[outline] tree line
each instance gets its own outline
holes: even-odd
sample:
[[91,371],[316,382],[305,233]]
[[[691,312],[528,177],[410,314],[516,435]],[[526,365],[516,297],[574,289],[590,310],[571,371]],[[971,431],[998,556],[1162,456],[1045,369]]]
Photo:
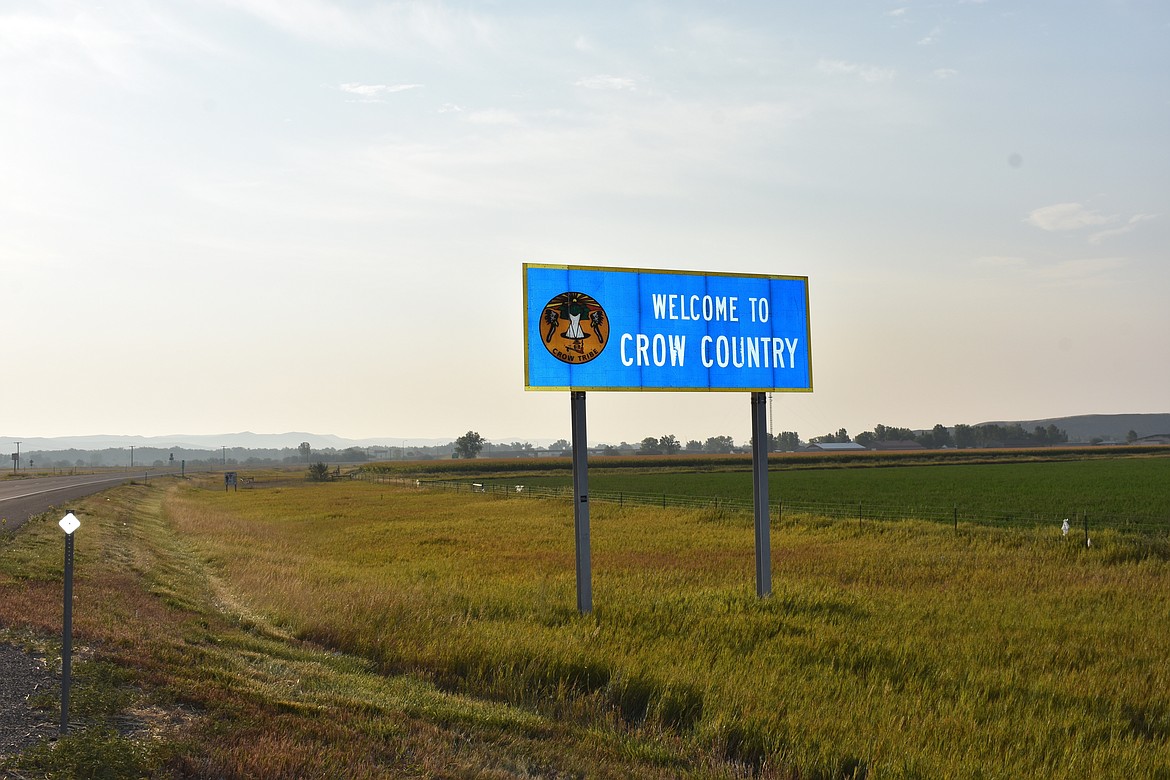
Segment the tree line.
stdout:
[[[993,424],[975,426],[959,424],[951,428],[938,424],[928,430],[917,431],[907,428],[880,424],[852,438],[844,427],[833,433],[812,437],[806,444],[854,442],[869,449],[887,442],[913,442],[927,449],[958,448],[1036,447],[1060,445],[1068,442],[1068,434],[1054,425],[1026,430],[1018,424],[1004,426]],[[727,435],[682,441],[673,433],[659,437],[647,436],[635,445],[623,441],[618,445],[605,444],[595,449],[602,455],[668,455],[683,453],[702,454],[725,454],[751,452],[751,440],[737,446],[733,438]],[[476,458],[488,442],[476,432],[471,431],[454,441],[452,458]],[[786,431],[769,435],[769,452],[796,452],[806,445],[797,432]],[[529,444],[511,443],[510,455],[535,454],[537,450],[564,455],[571,454],[572,444],[568,439],[559,439],[545,448],[534,448]]]
[[1046,427],[1036,426],[1030,433],[1019,424],[1007,425],[990,424],[974,426],[957,423],[952,429],[937,423],[931,430],[916,431],[906,428],[879,424],[871,431],[863,432],[852,439],[843,427],[835,433],[811,438],[810,443],[846,443],[852,441],[867,448],[883,442],[914,442],[928,449],[955,448],[984,448],[1050,446],[1068,443],[1068,433],[1052,424]]

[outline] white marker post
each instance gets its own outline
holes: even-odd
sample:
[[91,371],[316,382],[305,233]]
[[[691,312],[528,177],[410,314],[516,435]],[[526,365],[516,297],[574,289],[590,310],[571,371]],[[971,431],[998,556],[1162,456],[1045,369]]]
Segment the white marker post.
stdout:
[[65,735],[68,730],[69,693],[70,689],[72,637],[72,595],[74,552],[74,533],[81,524],[72,512],[67,510],[67,514],[58,522],[66,535],[65,544],[64,603],[62,661],[62,681],[60,734]]

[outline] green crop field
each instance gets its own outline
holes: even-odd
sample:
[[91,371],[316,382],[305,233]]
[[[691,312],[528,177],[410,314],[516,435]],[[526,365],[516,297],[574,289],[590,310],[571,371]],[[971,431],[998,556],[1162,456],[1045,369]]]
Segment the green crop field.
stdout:
[[[1071,460],[904,465],[891,467],[817,468],[772,468],[769,480],[770,499],[793,508],[831,510],[856,517],[859,504],[869,513],[950,519],[956,510],[964,521],[1050,523],[1058,526],[1065,517],[1077,520],[1085,515],[1097,526],[1119,527],[1130,521],[1153,530],[1170,530],[1170,457],[1141,456]],[[743,467],[739,470],[663,470],[605,469],[604,461],[590,472],[590,490],[611,494],[689,496],[751,501],[752,475]],[[489,473],[481,477],[463,477],[487,483],[571,487],[570,474],[532,474],[516,479]]]

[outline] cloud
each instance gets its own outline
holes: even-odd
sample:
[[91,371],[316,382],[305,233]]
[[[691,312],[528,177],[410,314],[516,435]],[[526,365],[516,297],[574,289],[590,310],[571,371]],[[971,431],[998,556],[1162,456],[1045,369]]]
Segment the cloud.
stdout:
[[165,79],[165,70],[152,60],[153,55],[164,52],[167,58],[193,53],[202,57],[220,57],[224,52],[222,44],[158,10],[136,17],[133,24],[118,24],[107,19],[115,14],[93,13],[79,6],[73,11],[65,3],[28,4],[23,6],[46,6],[41,14],[28,11],[0,12],[0,57],[7,71],[22,72],[33,79],[62,76],[72,81],[103,81],[134,90],[154,87]]
[[822,58],[817,65],[818,70],[827,75],[842,75],[855,76],[867,83],[880,83],[892,81],[895,75],[895,70],[890,68],[881,68],[876,66],[840,60]]
[[351,82],[340,84],[338,88],[342,91],[347,93],[359,95],[363,97],[376,97],[380,95],[396,93],[419,88],[424,85],[418,84],[398,84],[394,85],[378,84],[367,84]]
[[1024,221],[1043,230],[1050,232],[1076,230],[1091,226],[1111,224],[1117,221],[1117,217],[1105,215],[1088,209],[1079,203],[1062,203],[1034,209]]
[[412,0],[403,2],[364,4],[360,7],[351,7],[326,0],[220,0],[237,11],[249,14],[272,27],[303,39],[338,46],[357,46],[400,51],[416,48],[434,49],[455,55],[464,53],[470,46],[491,42],[494,32],[484,18],[472,12],[452,9],[443,4]]
[[1133,232],[1141,223],[1157,218],[1155,214],[1139,213],[1129,217],[1117,215],[1108,215],[1089,209],[1078,203],[1062,203],[1033,210],[1024,221],[1034,226],[1049,232],[1072,231],[1104,226],[1106,228],[1090,234],[1087,241],[1092,244],[1098,244],[1107,239]]
[[1131,232],[1142,222],[1156,218],[1155,214],[1136,214],[1131,217],[1122,225],[1118,227],[1105,230],[1092,234],[1089,238],[1090,243],[1097,244],[1105,239]]
[[936,80],[940,81],[950,79],[958,74],[957,70],[950,68],[937,68],[932,73],[932,77]]
[[918,45],[932,45],[938,38],[941,32],[941,28],[936,26],[922,38],[918,41]]
[[604,74],[599,74],[591,76],[584,77],[575,82],[575,86],[596,90],[628,90],[632,91],[636,89],[636,82],[632,79],[621,77],[612,76]]
[[902,17],[909,13],[909,7],[902,7],[896,8],[886,12],[886,16],[897,17]]

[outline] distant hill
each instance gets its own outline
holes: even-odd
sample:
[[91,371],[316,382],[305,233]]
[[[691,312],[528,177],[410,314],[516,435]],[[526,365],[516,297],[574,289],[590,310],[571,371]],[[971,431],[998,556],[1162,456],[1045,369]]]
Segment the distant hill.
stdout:
[[313,447],[319,449],[328,448],[343,449],[354,446],[401,445],[405,441],[408,446],[431,446],[452,441],[454,436],[444,440],[387,438],[352,440],[329,434],[315,434],[303,432],[291,432],[275,434],[261,434],[248,432],[206,435],[181,434],[158,436],[114,435],[97,435],[54,437],[2,437],[0,441],[9,438],[22,441],[22,450],[58,451],[71,449],[92,450],[130,447],[181,448],[193,450],[217,450],[222,447],[256,449],[272,449],[295,448],[302,442],[308,441]]
[[1069,441],[1087,443],[1097,439],[1114,442],[1124,442],[1129,431],[1134,431],[1140,437],[1161,434],[1170,434],[1170,413],[1156,413],[1154,414],[1103,414],[1083,415],[1024,421],[989,421],[977,425],[988,425],[992,424],[1005,426],[1018,424],[1027,431],[1031,431],[1037,426],[1046,428],[1050,425],[1054,425],[1068,434]]
[[[301,442],[309,442],[314,449],[332,448],[340,450],[352,447],[385,446],[429,447],[450,444],[460,433],[444,438],[381,437],[377,438],[349,439],[330,434],[295,432],[269,434],[245,432],[206,435],[180,434],[157,436],[117,435],[93,435],[56,437],[0,436],[0,441],[21,441],[21,451],[62,451],[71,449],[93,451],[110,448],[149,447],[165,449],[172,448],[215,451],[221,448],[270,449],[297,448]],[[526,439],[535,445],[546,446],[553,439]],[[527,440],[521,437],[502,439],[495,443]]]

